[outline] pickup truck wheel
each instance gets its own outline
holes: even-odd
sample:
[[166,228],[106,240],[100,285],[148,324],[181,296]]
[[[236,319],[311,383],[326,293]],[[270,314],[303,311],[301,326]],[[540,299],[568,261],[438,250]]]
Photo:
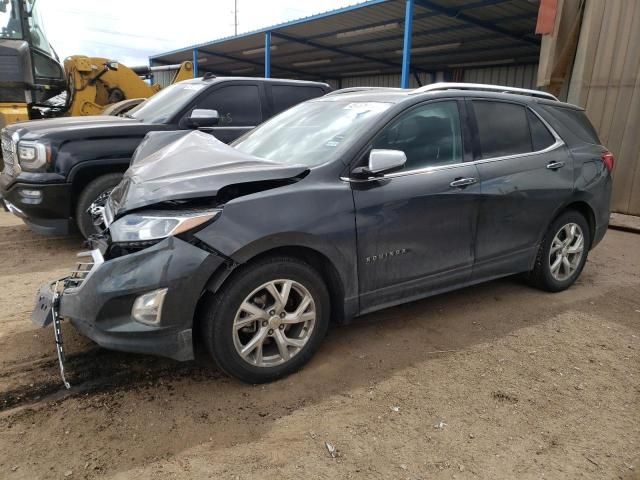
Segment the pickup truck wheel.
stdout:
[[201,326],[204,343],[217,364],[224,372],[245,382],[254,384],[269,382],[293,373],[307,363],[318,348],[328,329],[330,310],[329,294],[321,276],[307,263],[288,257],[272,257],[240,268],[217,293],[210,298],[204,309]]
[[89,212],[89,209],[94,202],[101,203],[104,207],[104,203],[112,189],[121,181],[123,173],[114,173],[101,176],[90,182],[82,191],[78,199],[76,210],[76,223],[83,237],[87,238],[92,235],[100,232],[101,229],[94,223],[94,219]]

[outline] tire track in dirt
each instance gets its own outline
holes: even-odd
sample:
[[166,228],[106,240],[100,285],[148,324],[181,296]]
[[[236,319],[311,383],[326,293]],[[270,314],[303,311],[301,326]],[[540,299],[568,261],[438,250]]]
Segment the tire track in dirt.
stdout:
[[60,400],[82,393],[104,393],[116,388],[120,391],[155,385],[159,382],[166,383],[188,376],[191,381],[207,381],[222,377],[221,373],[205,360],[186,362],[177,362],[173,360],[108,351],[96,346],[87,351],[67,357],[65,365],[68,380],[72,386],[71,390],[66,391],[60,378],[57,357],[44,358],[18,364],[0,371],[0,378],[7,383],[12,380],[17,385],[0,393],[0,412],[3,416],[10,415],[19,407],[44,405],[53,396]]

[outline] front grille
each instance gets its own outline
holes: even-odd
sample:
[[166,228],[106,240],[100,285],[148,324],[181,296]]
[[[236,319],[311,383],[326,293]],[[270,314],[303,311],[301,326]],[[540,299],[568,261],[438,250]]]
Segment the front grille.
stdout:
[[17,164],[16,151],[17,146],[13,139],[4,131],[1,136],[1,144],[3,167],[2,174],[12,177],[16,176],[19,173]]
[[65,288],[75,289],[80,288],[86,279],[88,278],[92,271],[104,261],[103,257],[100,251],[96,249],[91,251],[82,252],[77,254],[78,257],[87,261],[82,261],[77,264],[75,270],[72,271],[65,281]]

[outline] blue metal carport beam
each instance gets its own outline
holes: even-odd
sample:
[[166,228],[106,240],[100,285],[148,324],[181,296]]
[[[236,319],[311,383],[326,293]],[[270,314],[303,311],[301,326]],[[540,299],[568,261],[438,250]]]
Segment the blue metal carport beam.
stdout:
[[264,78],[271,78],[271,32],[265,32],[265,49],[264,56],[265,54],[264,61]]
[[198,76],[198,49],[194,48],[192,52],[193,73],[193,78],[197,78]]
[[321,44],[301,38],[294,37],[290,35],[274,31],[273,30],[272,35],[288,41],[299,43],[305,45],[319,49],[325,50],[340,54],[340,55],[349,56],[360,59],[395,67],[401,66],[400,64],[382,59],[360,54],[339,48],[334,47]]
[[[476,25],[466,23],[454,26],[438,27],[434,29],[413,32],[413,37],[421,37],[456,31],[474,29]],[[393,35],[391,36],[381,37],[373,39],[361,40],[342,44],[342,48],[347,47],[357,46],[365,44],[372,44],[398,39],[397,35]],[[504,17],[500,20],[505,22],[510,21],[535,18],[535,13],[532,18],[531,14],[520,14]],[[414,15],[414,22],[417,18],[417,15]]]
[[[204,54],[213,56],[233,61],[240,63],[245,63],[250,64],[256,66],[262,67],[265,65],[261,62],[255,61],[237,57],[230,55],[218,52],[214,52],[200,48],[199,51]],[[315,77],[320,79],[324,78],[319,75],[315,74],[305,71],[283,67],[276,67],[279,69],[287,72],[294,73],[298,75]]]
[[536,45],[540,44],[540,40],[528,38],[518,35],[511,31],[498,26],[491,22],[479,19],[466,14],[460,9],[445,7],[435,3],[430,0],[415,0],[416,4],[422,7],[439,13],[448,17],[463,21],[509,37],[516,40]]
[[412,29],[413,22],[414,0],[406,0],[405,12],[404,33],[402,61],[401,88],[409,88],[410,69],[411,51]]
[[[480,0],[473,3],[463,5],[457,8],[460,11],[473,9],[481,7],[491,6],[512,1],[514,0]],[[401,23],[405,18],[387,18],[387,19],[373,23],[364,24],[357,27],[358,30],[376,27],[393,23]],[[307,37],[310,40],[320,39],[333,36],[342,33],[353,31],[354,27],[328,32]],[[414,14],[414,21],[424,19],[441,15],[441,13],[431,11],[431,12],[420,14]],[[536,13],[533,14],[535,17]]]

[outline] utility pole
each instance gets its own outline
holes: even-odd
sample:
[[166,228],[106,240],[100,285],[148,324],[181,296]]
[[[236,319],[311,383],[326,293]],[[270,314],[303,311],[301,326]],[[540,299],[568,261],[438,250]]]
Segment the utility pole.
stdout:
[[238,0],[234,0],[234,35],[237,36],[238,32]]

